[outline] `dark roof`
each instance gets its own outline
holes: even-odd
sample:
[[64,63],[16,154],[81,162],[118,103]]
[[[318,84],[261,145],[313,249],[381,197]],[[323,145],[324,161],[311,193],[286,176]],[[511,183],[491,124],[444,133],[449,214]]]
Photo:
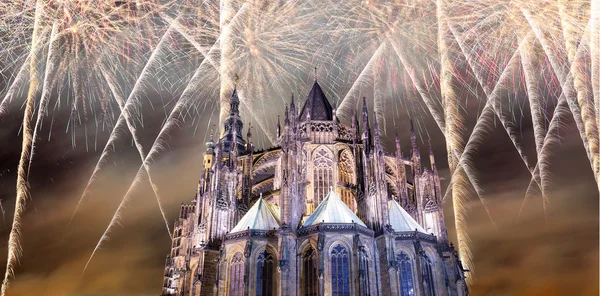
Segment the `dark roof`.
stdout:
[[308,114],[310,114],[310,120],[333,120],[332,111],[333,110],[324,93],[317,81],[315,80],[314,84],[301,111],[299,118],[300,121],[303,121],[307,119]]

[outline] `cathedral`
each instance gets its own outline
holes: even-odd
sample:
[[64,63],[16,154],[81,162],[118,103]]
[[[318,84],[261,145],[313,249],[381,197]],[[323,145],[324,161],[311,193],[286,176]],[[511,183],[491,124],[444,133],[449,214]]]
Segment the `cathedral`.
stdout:
[[221,137],[216,141],[211,138],[206,144],[203,167],[196,196],[191,202],[182,204],[179,218],[174,225],[171,250],[166,259],[162,295],[221,296],[275,295],[314,296],[384,296],[388,295],[415,296],[468,296],[463,267],[453,246],[449,243],[444,217],[441,185],[431,145],[429,151],[429,167],[423,166],[415,132],[411,122],[411,152],[405,155],[401,150],[400,139],[396,134],[394,153],[384,151],[377,122],[373,118],[371,130],[368,108],[364,99],[361,114],[353,113],[351,125],[341,123],[319,84],[316,80],[302,107],[297,109],[293,98],[285,111],[283,125],[277,124],[277,147],[261,150],[253,149],[250,127],[244,137],[237,90],[233,91],[230,104],[230,113],[223,123]]

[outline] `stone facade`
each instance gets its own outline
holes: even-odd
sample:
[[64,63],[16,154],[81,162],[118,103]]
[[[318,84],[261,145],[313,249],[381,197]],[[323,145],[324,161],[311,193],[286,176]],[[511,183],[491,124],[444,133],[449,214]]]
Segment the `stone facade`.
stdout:
[[254,150],[249,127],[245,139],[242,135],[243,123],[239,115],[237,89],[232,94],[230,114],[223,124],[222,137],[217,141],[207,141],[202,173],[195,198],[181,207],[180,217],[175,223],[171,253],[167,256],[162,295],[224,295],[228,296],[267,295],[366,295],[392,295],[461,296],[468,295],[463,270],[456,251],[448,241],[443,212],[441,185],[433,153],[429,150],[430,168],[423,169],[415,132],[411,124],[411,151],[408,157],[403,156],[397,135],[395,153],[384,152],[377,122],[373,120],[374,128],[370,129],[368,109],[363,101],[360,127],[356,113],[349,127],[340,122],[316,80],[302,108],[298,113],[293,97],[284,115],[284,125],[277,124],[278,147],[262,150]]

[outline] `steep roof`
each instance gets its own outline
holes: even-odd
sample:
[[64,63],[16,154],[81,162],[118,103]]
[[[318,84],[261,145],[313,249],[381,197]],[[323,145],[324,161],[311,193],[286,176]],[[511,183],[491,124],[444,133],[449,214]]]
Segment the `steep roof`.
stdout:
[[248,230],[246,229],[261,230],[270,230],[280,227],[280,222],[279,211],[277,207],[268,202],[263,200],[261,196],[242,218],[239,222],[230,232],[233,233]]
[[321,223],[353,223],[366,227],[366,226],[354,213],[339,197],[334,191],[330,191],[326,197],[306,220],[303,225],[303,227],[314,225]]
[[301,111],[299,118],[300,121],[305,121],[309,113],[311,120],[333,120],[332,111],[333,110],[323,91],[317,81],[315,81],[312,88]]
[[396,232],[410,231],[414,231],[416,230],[423,233],[426,233],[422,226],[419,225],[400,205],[397,201],[393,200],[388,202],[390,224]]

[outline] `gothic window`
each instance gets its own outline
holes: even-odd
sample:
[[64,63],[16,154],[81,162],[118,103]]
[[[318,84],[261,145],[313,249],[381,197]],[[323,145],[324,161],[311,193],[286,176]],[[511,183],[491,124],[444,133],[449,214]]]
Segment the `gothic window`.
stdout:
[[275,273],[274,257],[271,253],[266,250],[258,254],[257,261],[256,296],[267,296],[274,295],[273,288],[273,280]]
[[305,251],[302,257],[302,286],[304,290],[302,294],[304,296],[318,296],[318,267],[317,254],[315,250],[311,247]]
[[401,253],[397,257],[397,261],[399,265],[399,276],[401,296],[415,296],[414,290],[412,272],[412,266],[411,259],[405,253]]
[[424,254],[423,253],[421,260],[421,266],[425,296],[435,296],[434,281],[432,267],[432,263],[428,256]]
[[330,189],[333,185],[333,162],[330,153],[324,148],[322,148],[316,152],[313,158],[313,163],[314,167],[313,172],[313,179],[314,195],[316,203],[320,203],[322,199],[326,196]]
[[369,260],[367,252],[362,247],[359,251],[359,274],[360,292],[360,296],[371,296],[370,292],[369,271]]
[[350,296],[350,265],[349,254],[346,248],[338,244],[333,249],[331,252],[331,276],[332,292],[332,296]]
[[242,296],[243,294],[244,265],[244,257],[242,253],[238,251],[233,257],[231,261],[230,274],[229,296]]

